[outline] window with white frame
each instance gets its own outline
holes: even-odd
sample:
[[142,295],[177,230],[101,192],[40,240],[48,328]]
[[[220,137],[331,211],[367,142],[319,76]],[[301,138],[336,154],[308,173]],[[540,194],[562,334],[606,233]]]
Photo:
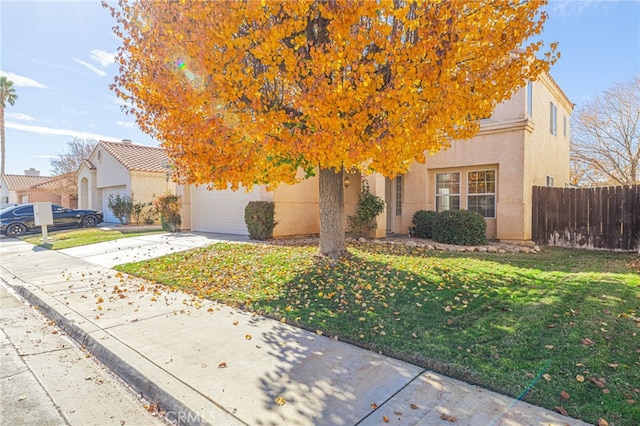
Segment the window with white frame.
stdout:
[[550,102],[550,133],[555,136],[557,135],[557,108],[553,102]]
[[496,170],[482,170],[480,171],[472,171],[468,172],[467,209],[473,211],[477,212],[486,218],[494,218],[496,211]]
[[395,180],[395,216],[402,216],[402,204],[403,198],[402,200],[403,192],[403,176],[397,176]]
[[436,211],[439,212],[447,210],[456,210],[460,209],[460,172],[451,172],[447,173],[436,173]]

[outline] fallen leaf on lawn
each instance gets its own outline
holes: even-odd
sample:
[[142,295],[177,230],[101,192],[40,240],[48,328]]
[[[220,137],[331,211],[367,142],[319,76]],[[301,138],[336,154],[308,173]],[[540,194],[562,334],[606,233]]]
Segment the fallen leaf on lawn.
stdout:
[[410,407],[411,409],[415,409],[414,410],[419,408],[416,404],[412,403],[411,402]]
[[222,362],[218,364],[218,368],[227,368],[227,366],[226,362]]
[[378,408],[377,404],[374,402],[375,403],[371,403],[371,408],[374,410]]
[[248,334],[245,336],[246,341],[247,340],[251,340],[252,338],[252,336]]
[[452,422],[457,422],[457,418],[453,416],[448,415],[444,413],[442,413],[440,417],[442,420],[446,420]]
[[389,419],[386,415],[382,417],[382,419],[384,423],[388,423],[389,421]]
[[594,343],[591,339],[587,338],[582,338],[581,341],[582,344],[587,346],[592,345],[594,345]]
[[584,376],[578,374],[577,376],[576,374],[576,380],[579,382],[584,382],[585,380]]
[[636,402],[635,400],[631,399],[627,399],[626,402],[630,404],[635,404]]
[[569,415],[566,409],[560,406],[556,406],[555,409],[557,412],[564,416],[566,416],[568,417]]
[[570,395],[566,391],[562,390],[564,391],[561,391],[560,396],[563,400],[568,400],[570,399]]
[[615,363],[609,363],[608,366],[615,369],[618,368],[619,364]]
[[549,328],[554,328],[557,326],[554,324],[547,324],[546,327]]
[[447,324],[449,325],[453,324],[453,320],[449,319],[448,321],[447,319]]
[[599,418],[597,422],[597,426],[608,426],[609,424],[607,420],[603,418]]
[[610,392],[610,390],[606,388],[602,389],[602,392],[605,394],[609,394]]
[[576,363],[576,366],[579,367],[583,367],[586,366],[582,363]]
[[542,376],[545,380],[549,381],[551,380],[551,376],[548,374],[543,374],[543,376]]
[[444,308],[445,312],[451,312],[451,307],[449,306],[447,306]]
[[417,334],[415,333],[410,334],[413,336],[411,337],[418,338]]
[[600,388],[604,388],[605,386],[605,384],[599,380],[593,377],[590,377],[589,380],[594,383],[594,384]]
[[321,336],[323,335],[323,334],[322,330],[316,330],[316,333]]
[[527,372],[529,373],[527,373],[524,375],[528,378],[532,378],[531,379],[535,378],[535,375],[531,373]]
[[545,348],[549,349],[553,349],[554,347],[554,345],[545,345]]
[[275,402],[277,406],[281,406],[285,404],[286,402],[285,398],[281,396],[279,396],[275,398]]

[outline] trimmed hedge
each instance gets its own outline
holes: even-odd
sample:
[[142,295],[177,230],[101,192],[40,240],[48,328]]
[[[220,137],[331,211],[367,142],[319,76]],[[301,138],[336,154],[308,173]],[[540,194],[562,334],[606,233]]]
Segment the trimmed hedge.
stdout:
[[430,239],[432,238],[432,232],[433,224],[437,215],[436,211],[418,210],[414,215],[412,221],[412,232],[414,237]]
[[461,245],[481,245],[487,243],[486,234],[486,222],[482,215],[476,212],[467,210],[448,210],[438,213],[434,221],[432,231],[432,236],[434,240],[441,243]]
[[277,223],[275,220],[275,205],[273,202],[263,201],[252,201],[247,204],[244,212],[245,222],[250,238],[254,240],[268,240],[273,238],[273,231]]

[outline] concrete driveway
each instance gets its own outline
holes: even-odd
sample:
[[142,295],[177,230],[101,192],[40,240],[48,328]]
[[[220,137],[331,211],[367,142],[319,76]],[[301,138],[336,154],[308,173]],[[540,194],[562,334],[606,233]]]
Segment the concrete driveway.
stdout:
[[67,249],[58,250],[58,252],[83,260],[92,264],[110,268],[116,265],[146,260],[195,248],[204,247],[215,243],[224,241],[245,242],[249,241],[247,236],[207,233],[178,232],[174,233],[152,234],[115,240]]

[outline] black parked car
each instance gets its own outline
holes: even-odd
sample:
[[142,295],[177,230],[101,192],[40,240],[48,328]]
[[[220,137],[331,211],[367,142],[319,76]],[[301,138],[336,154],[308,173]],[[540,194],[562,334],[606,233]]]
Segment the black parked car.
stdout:
[[[41,232],[41,227],[35,225],[34,212],[33,204],[21,204],[23,205],[10,206],[0,210],[0,218],[1,226],[0,231],[4,234],[11,237],[17,237],[29,232]],[[70,209],[52,203],[52,211],[54,224],[46,228],[53,230],[67,228],[92,227],[95,226],[103,221],[103,213],[100,211],[84,209]]]

